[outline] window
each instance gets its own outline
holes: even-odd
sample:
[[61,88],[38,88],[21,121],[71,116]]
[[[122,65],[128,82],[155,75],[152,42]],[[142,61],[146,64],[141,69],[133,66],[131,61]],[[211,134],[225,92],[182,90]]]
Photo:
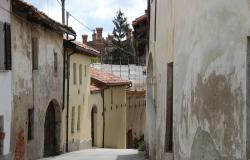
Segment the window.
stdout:
[[78,115],[77,126],[77,130],[80,131],[80,120],[81,110],[81,106],[79,104],[78,109]]
[[111,104],[113,104],[113,89],[111,89]]
[[0,22],[0,70],[11,70],[11,33],[10,24],[6,23]]
[[76,63],[73,63],[73,83],[76,84]]
[[87,66],[85,64],[85,78],[87,75]]
[[173,116],[173,63],[169,63],[167,66],[167,99],[166,116],[166,125],[165,142],[165,151],[168,152],[172,152],[173,150]]
[[71,133],[74,133],[74,125],[75,121],[74,123],[75,119],[75,107],[72,107],[72,111],[71,122]]
[[34,139],[34,108],[30,109],[28,109],[28,140],[30,140]]
[[57,52],[54,51],[54,73],[57,74],[58,72],[58,56]]
[[156,26],[157,28],[157,0],[155,0],[155,19],[154,24],[155,22],[154,27],[154,38],[155,42],[156,40],[157,36],[156,38],[157,31]]
[[79,84],[82,85],[82,64],[80,64],[79,67]]
[[37,70],[38,68],[38,38],[34,38],[33,36],[32,41],[32,64],[33,70]]

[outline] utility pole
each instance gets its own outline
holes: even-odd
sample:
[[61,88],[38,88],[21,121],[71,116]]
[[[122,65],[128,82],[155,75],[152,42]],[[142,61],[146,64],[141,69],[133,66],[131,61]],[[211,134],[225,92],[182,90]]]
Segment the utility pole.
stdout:
[[62,8],[62,24],[65,24],[65,0],[61,0]]
[[68,23],[70,14],[67,10],[66,12],[66,24],[68,27],[69,23],[69,21]]

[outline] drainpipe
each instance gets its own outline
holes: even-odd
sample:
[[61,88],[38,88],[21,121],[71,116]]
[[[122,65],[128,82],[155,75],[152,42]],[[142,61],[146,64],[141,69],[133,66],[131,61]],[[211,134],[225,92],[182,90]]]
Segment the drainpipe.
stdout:
[[70,56],[78,52],[74,51],[69,54],[67,54],[67,72],[68,70],[67,79],[67,106],[66,121],[67,121],[66,124],[66,152],[69,152],[69,144],[68,146],[69,142],[69,136],[68,132],[69,128],[69,90],[70,84],[69,86],[70,80]]
[[101,96],[102,94],[103,104],[103,137],[102,146],[104,149],[104,145],[105,143],[104,144],[105,134],[105,101],[104,97],[105,99],[104,94],[105,88],[104,90],[103,88],[102,92]]
[[[66,65],[65,67],[66,61],[66,57],[67,55],[67,60],[69,60],[69,55],[66,53],[65,48],[64,46],[63,48],[63,53],[64,51],[63,56],[63,105],[62,110],[64,110],[65,106],[65,86],[66,78],[68,78],[67,81],[68,79],[67,90],[67,95],[69,92],[69,73],[67,76],[65,72],[66,70]],[[67,96],[67,108],[66,119],[67,117],[66,122],[67,120],[66,127],[66,152],[68,152],[68,111],[69,113],[68,108],[69,99],[68,101],[68,94]],[[74,36],[73,39],[68,40],[68,36],[69,36],[67,33],[67,42],[75,41],[76,39],[76,35],[72,35]],[[69,72],[69,62],[66,63],[68,63],[67,68],[68,74]],[[74,53],[73,51],[71,54]]]

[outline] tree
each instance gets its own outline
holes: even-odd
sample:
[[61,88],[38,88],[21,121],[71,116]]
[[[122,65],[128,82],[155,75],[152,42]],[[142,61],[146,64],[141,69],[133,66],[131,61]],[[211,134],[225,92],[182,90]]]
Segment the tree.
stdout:
[[128,32],[130,28],[127,18],[121,10],[119,10],[113,20],[114,25],[113,34],[114,37],[113,41],[114,47],[115,48],[111,53],[109,53],[109,57],[112,56],[112,63],[114,64],[118,64],[122,63],[123,64],[127,64],[128,62],[128,58],[132,57],[134,56],[132,47],[131,46],[131,40],[129,40],[125,39]]

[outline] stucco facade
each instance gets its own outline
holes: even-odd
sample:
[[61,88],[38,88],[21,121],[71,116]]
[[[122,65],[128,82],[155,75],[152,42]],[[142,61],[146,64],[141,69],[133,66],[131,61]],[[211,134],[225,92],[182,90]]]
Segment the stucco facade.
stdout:
[[[248,1],[242,0],[234,0],[229,2],[225,0],[200,1],[160,0],[153,0],[149,2],[150,6],[150,38],[149,43],[148,66],[147,116],[149,140],[150,159],[172,159],[183,160],[218,159],[247,159],[247,154],[249,135],[247,137],[248,129],[248,114],[247,100],[249,72],[247,68],[249,64],[247,59],[249,52],[249,5]],[[167,84],[169,72],[169,64],[173,61],[173,140],[173,148],[170,154],[166,152],[166,127],[168,116],[167,117],[168,95]]]
[[[88,104],[89,98],[88,100],[90,89],[90,74],[89,70],[90,66],[91,58],[92,57],[78,53],[74,53],[70,58],[70,63],[69,70],[70,68],[69,89],[69,105],[68,112],[69,110],[68,117],[68,129],[69,151],[78,150],[84,148],[91,148],[91,138],[89,138],[88,132],[85,130],[89,127],[86,126],[87,123],[88,125],[90,120]],[[64,145],[66,145],[66,132],[67,103],[65,103],[65,109],[63,112],[64,117],[63,124],[65,132],[63,132],[64,136]],[[67,89],[67,83],[65,87]],[[67,96],[67,94],[64,95]]]
[[[84,129],[90,133],[89,138],[93,138],[91,136],[91,125],[93,125],[93,132],[94,140],[92,148],[93,147],[97,147],[102,148],[103,146],[103,100],[102,95],[100,91],[93,93],[90,94],[89,99],[89,115],[91,116],[91,113],[96,106],[97,112],[93,118],[93,122],[90,121],[90,123],[89,128],[86,128]],[[92,117],[89,117],[91,121],[91,119]],[[90,124],[93,123],[95,124]]]
[[126,109],[127,123],[126,129],[127,139],[127,148],[134,148],[135,142],[135,140],[144,139],[145,133],[145,122],[146,114],[145,109],[146,111],[146,106],[145,91],[127,91],[126,94],[126,101],[127,105]]
[[111,148],[120,148],[118,149],[126,148],[126,97],[126,86],[119,86],[115,87],[110,87],[109,89],[105,89],[104,91],[104,95],[105,115],[105,130],[104,143],[104,147]]
[[[12,74],[11,70],[0,70],[0,89],[1,87],[0,94],[0,132],[5,135],[3,136],[5,137],[0,138],[0,159],[6,159],[10,158],[11,154],[10,147],[11,126],[12,110]],[[8,11],[10,11],[10,1],[6,0],[2,0],[0,3],[0,6],[7,10],[0,9],[0,16],[1,14],[0,21],[2,23],[11,23],[10,14]],[[1,30],[1,59],[4,53],[2,52],[3,47],[6,42],[2,41],[2,34],[3,33]]]

